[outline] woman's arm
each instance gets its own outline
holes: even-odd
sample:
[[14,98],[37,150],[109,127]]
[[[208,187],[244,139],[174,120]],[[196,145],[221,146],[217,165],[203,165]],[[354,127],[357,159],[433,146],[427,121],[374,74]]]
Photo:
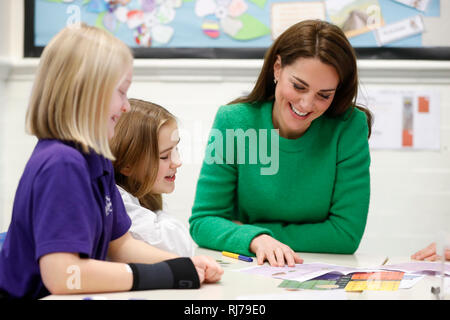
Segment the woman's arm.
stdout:
[[327,218],[321,222],[300,224],[271,222],[255,223],[257,226],[271,230],[275,238],[298,252],[313,252],[330,253],[353,254],[357,249],[365,229],[370,197],[370,156],[367,135],[368,128],[364,113],[354,111],[353,118],[346,121],[351,121],[342,131],[338,141],[336,172],[334,187],[331,199],[323,199],[330,202],[329,214]]
[[252,255],[249,246],[250,241],[256,236],[264,233],[271,234],[270,230],[252,225],[238,225],[232,221],[238,219],[234,215],[234,209],[236,198],[236,190],[238,170],[236,164],[227,163],[227,152],[236,152],[232,149],[228,151],[225,139],[227,129],[233,128],[233,119],[228,119],[229,115],[233,113],[230,106],[220,107],[215,118],[206,149],[205,157],[197,184],[196,193],[191,216],[189,220],[191,236],[199,246],[217,250],[229,251],[246,255]]

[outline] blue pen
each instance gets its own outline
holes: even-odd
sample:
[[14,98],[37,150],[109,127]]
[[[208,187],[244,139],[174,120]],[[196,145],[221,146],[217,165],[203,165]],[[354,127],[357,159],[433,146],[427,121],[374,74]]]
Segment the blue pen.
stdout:
[[102,296],[93,296],[89,297],[84,297],[83,300],[109,300],[106,297]]
[[247,256],[237,254],[225,251],[222,251],[222,254],[225,256],[237,259],[248,262],[253,262],[253,259],[251,257],[247,257]]

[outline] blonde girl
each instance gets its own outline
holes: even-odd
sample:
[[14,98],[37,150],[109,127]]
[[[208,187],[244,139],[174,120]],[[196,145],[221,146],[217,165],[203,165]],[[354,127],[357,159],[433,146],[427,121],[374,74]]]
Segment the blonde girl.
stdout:
[[134,238],[142,240],[158,248],[184,256],[193,256],[195,247],[188,230],[180,221],[163,210],[162,193],[170,193],[174,191],[176,173],[181,164],[177,146],[179,142],[178,129],[175,117],[163,107],[153,103],[136,99],[130,99],[131,110],[121,117],[116,127],[116,133],[111,142],[111,149],[116,158],[114,164],[116,182],[125,205],[126,210],[132,221],[130,232]]
[[131,224],[116,186],[111,162],[114,158],[109,146],[109,141],[113,136],[117,121],[130,107],[126,96],[132,80],[132,54],[126,45],[110,34],[97,28],[82,25],[81,27],[66,27],[53,38],[42,53],[33,88],[26,118],[27,131],[37,137],[38,141],[20,179],[13,207],[12,220],[0,256],[0,297],[37,299],[50,294],[92,293],[160,288],[199,287],[202,282],[216,281],[220,278],[222,271],[215,261],[207,257],[181,258],[132,238],[128,231]]

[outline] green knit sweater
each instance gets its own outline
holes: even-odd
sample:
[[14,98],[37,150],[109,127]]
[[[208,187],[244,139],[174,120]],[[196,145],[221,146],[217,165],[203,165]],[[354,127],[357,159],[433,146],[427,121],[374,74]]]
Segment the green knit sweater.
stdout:
[[[217,250],[222,250],[248,255],[255,255],[249,251],[250,241],[257,235],[268,234],[299,252],[311,252],[353,254],[358,247],[365,228],[370,198],[370,159],[367,121],[364,113],[354,107],[336,119],[324,115],[314,120],[303,136],[297,139],[287,139],[280,137],[274,129],[272,119],[273,101],[260,104],[240,104],[223,106],[218,110],[211,132],[198,182],[190,223],[190,233],[199,246]],[[240,221],[242,225],[232,222]]]

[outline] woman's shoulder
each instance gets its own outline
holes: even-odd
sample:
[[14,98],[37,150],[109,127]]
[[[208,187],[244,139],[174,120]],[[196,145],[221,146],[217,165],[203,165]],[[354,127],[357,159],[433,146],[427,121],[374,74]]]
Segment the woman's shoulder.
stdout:
[[324,116],[320,122],[321,132],[320,136],[327,141],[335,140],[341,143],[347,141],[350,143],[356,139],[361,139],[361,141],[367,141],[369,134],[369,130],[368,119],[365,112],[355,107],[351,107],[341,115],[337,116]]
[[252,115],[259,112],[261,108],[265,103],[257,103],[259,102],[251,103],[245,102],[241,102],[239,103],[229,104],[220,106],[218,113],[230,114],[235,115]]
[[343,114],[335,117],[331,117],[329,116],[324,118],[326,122],[345,128],[356,126],[359,127],[363,126],[367,126],[367,117],[366,113],[357,107],[353,106],[346,110]]
[[252,126],[261,119],[262,109],[264,103],[238,103],[234,104],[231,104],[220,106],[216,115],[216,120],[226,123],[233,127],[241,127]]
[[352,121],[361,122],[367,122],[367,114],[363,110],[356,106],[355,106],[346,112],[349,112],[348,118]]
[[328,128],[330,133],[343,145],[346,144],[354,144],[357,140],[365,143],[364,144],[368,143],[369,134],[370,130],[369,126],[368,119],[365,112],[357,107],[353,107],[348,109],[345,113],[340,116],[331,119],[332,124]]

